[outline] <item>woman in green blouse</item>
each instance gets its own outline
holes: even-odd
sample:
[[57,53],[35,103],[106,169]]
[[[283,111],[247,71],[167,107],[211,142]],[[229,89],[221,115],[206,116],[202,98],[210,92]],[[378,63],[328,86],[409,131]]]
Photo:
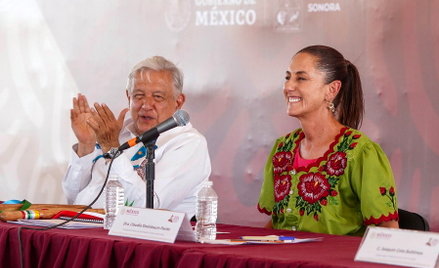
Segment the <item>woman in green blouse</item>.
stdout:
[[283,90],[287,106],[287,113],[300,121],[302,127],[276,140],[266,165],[264,182],[261,190],[258,207],[261,212],[271,215],[271,220],[267,223],[266,228],[285,229],[344,235],[363,235],[367,225],[398,228],[397,198],[393,175],[388,159],[380,147],[361,132],[357,130],[361,124],[364,112],[364,102],[360,78],[357,68],[333,48],[325,46],[310,46],[299,51],[292,59],[286,74],[286,79]]

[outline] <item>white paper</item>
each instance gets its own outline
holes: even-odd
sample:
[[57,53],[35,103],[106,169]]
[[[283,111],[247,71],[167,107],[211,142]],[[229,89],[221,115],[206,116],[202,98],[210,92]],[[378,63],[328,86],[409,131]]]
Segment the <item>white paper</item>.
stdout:
[[[66,221],[67,220],[57,219],[19,219],[16,221],[8,221],[8,223],[14,223],[16,224],[27,225],[45,227],[51,227]],[[102,228],[104,224],[100,223],[81,222],[77,221],[71,221],[61,226],[56,227],[58,228],[67,229],[73,229],[94,228]]]
[[289,244],[298,243],[311,242],[320,241],[324,238],[321,237],[317,237],[319,238],[308,238],[300,239],[296,238],[293,240],[280,241],[268,240],[263,241],[253,240],[230,239],[224,239],[208,240],[208,239],[198,241],[201,243],[216,244],[235,245],[256,244]]

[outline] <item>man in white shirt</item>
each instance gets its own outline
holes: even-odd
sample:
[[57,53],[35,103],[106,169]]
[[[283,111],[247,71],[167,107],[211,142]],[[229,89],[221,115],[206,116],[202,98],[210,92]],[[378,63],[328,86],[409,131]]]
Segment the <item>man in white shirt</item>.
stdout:
[[[95,103],[91,109],[84,95],[80,94],[73,101],[73,109],[71,109],[71,120],[72,128],[79,142],[73,146],[71,161],[62,183],[63,189],[69,204],[77,204],[88,205],[96,198],[103,186],[108,168],[108,161],[102,157],[105,153],[114,152],[120,145],[154,127],[171,117],[178,110],[182,107],[185,101],[185,96],[182,92],[183,84],[183,76],[180,70],[171,62],[160,56],[156,56],[139,62],[132,69],[128,78],[126,93],[128,100],[129,106],[120,113],[117,119],[107,105]],[[211,170],[209,155],[205,138],[189,123],[185,126],[174,128],[160,134],[156,141],[155,159],[154,208],[158,208],[187,213],[190,218],[195,214],[195,197],[203,181],[208,180]],[[146,201],[146,190],[144,170],[146,150],[141,142],[125,151],[114,159],[110,172],[118,175],[125,192],[125,204],[137,207],[145,207]],[[102,195],[92,207],[103,207],[103,197]]]

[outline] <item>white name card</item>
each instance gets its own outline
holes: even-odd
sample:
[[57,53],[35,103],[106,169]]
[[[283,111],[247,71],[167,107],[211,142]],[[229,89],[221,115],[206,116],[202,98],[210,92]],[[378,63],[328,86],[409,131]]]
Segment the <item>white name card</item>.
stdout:
[[368,227],[355,257],[355,261],[362,261],[379,263],[412,267],[425,267],[434,268],[436,264],[439,254],[439,233],[428,232],[378,227]]
[[150,240],[172,243],[176,240],[196,241],[195,235],[186,213],[142,208],[127,207],[123,207],[118,213],[112,227],[109,232],[110,235],[122,236]]

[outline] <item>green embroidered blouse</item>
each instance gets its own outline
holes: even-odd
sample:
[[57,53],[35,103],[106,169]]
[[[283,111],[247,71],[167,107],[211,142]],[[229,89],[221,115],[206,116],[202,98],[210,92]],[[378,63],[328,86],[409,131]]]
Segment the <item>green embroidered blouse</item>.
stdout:
[[265,169],[264,179],[258,204],[259,211],[271,215],[274,228],[343,235],[363,235],[367,225],[398,219],[396,190],[393,175],[388,159],[379,145],[373,142],[361,132],[350,128],[343,128],[327,152],[313,163],[307,166],[297,167],[293,166],[294,155],[298,154],[299,143],[305,137],[301,128],[277,140],[268,159]]

